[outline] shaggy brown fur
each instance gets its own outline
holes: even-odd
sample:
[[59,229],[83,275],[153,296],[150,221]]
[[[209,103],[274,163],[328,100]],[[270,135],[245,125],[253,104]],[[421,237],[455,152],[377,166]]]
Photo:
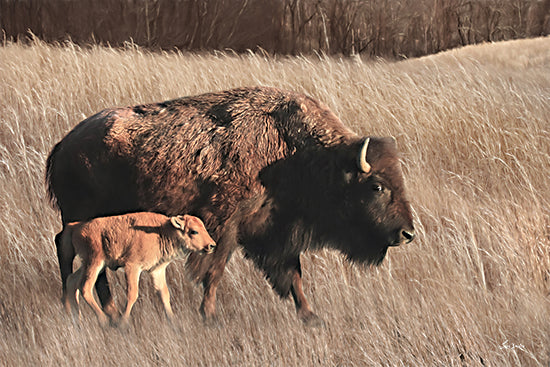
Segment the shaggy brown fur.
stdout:
[[189,215],[180,216],[169,218],[161,214],[145,212],[123,215],[98,218],[83,222],[75,222],[65,225],[61,239],[61,244],[65,252],[73,252],[82,258],[82,266],[67,278],[67,294],[64,298],[67,311],[78,314],[78,290],[82,293],[83,297],[96,313],[102,327],[108,324],[108,318],[94,299],[93,290],[97,277],[106,267],[114,270],[124,266],[127,280],[127,306],[121,322],[127,326],[131,310],[138,296],[139,280],[141,271],[148,271],[152,275],[155,287],[163,303],[167,317],[172,321],[173,315],[165,274],[166,267],[175,259],[183,257],[192,251],[212,253],[216,245],[209,235],[200,219]]
[[[161,212],[169,215],[185,212],[201,216],[219,246],[215,254],[208,257],[191,255],[188,262],[190,270],[204,284],[204,298],[200,310],[207,319],[215,316],[216,290],[229,257],[238,243],[266,274],[276,291],[282,296],[293,295],[299,315],[306,322],[318,322],[302,291],[299,254],[309,247],[329,246],[338,249],[351,259],[376,264],[381,262],[389,246],[409,242],[414,236],[411,212],[404,191],[404,185],[395,142],[392,138],[370,138],[366,158],[370,169],[367,173],[357,162],[365,140],[351,131],[323,104],[305,95],[264,87],[237,89],[145,105],[105,110],[83,121],[55,146],[47,160],[47,181],[51,199],[60,208],[63,222],[141,210]],[[105,279],[100,277],[97,290],[107,312],[116,314]],[[64,285],[72,258],[60,250],[58,255]]]

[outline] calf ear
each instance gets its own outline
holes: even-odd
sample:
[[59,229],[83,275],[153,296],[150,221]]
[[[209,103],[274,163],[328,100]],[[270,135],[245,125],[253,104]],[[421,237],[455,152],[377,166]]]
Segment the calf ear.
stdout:
[[174,216],[170,218],[170,220],[171,224],[176,228],[183,231],[185,228],[185,223],[182,216]]

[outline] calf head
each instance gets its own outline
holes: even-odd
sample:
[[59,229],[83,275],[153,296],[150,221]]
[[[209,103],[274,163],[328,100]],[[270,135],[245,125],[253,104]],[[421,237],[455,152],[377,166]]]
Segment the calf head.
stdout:
[[177,216],[170,217],[170,222],[174,228],[176,228],[177,236],[181,237],[186,248],[192,251],[203,251],[209,254],[213,253],[216,246],[215,242],[208,233],[203,223],[199,218],[189,215]]

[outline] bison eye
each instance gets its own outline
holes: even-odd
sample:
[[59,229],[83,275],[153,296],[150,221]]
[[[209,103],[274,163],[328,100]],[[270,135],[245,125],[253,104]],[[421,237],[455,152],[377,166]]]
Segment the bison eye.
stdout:
[[192,230],[192,228],[189,232],[189,234],[193,236],[198,234],[199,233],[195,230]]
[[372,188],[374,192],[375,191],[378,192],[382,192],[384,189],[382,185],[378,184],[373,184]]

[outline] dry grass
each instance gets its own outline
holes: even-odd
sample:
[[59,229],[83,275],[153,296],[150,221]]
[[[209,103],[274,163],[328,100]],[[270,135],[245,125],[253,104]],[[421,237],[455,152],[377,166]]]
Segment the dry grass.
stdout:
[[[438,55],[396,63],[306,58],[269,59],[259,56],[153,54],[132,48],[122,51],[102,48],[54,47],[37,42],[29,47],[11,43],[0,49],[0,259],[0,360],[9,365],[199,365],[451,366],[548,366],[550,355],[550,38],[473,46]],[[128,105],[247,85],[270,85],[306,92],[326,102],[350,127],[365,134],[394,135],[400,143],[419,239],[407,246],[391,250],[383,266],[373,269],[350,265],[334,252],[307,253],[303,256],[306,292],[319,315],[328,323],[325,329],[306,329],[296,318],[291,301],[278,299],[251,263],[238,254],[230,262],[219,293],[220,327],[204,327],[197,312],[202,289],[187,282],[181,261],[167,269],[178,323],[173,330],[165,321],[149,278],[144,275],[132,325],[127,333],[116,329],[101,330],[89,307],[83,307],[83,323],[78,328],[63,314],[59,298],[61,291],[53,238],[61,223],[46,200],[43,180],[45,159],[52,146],[81,119],[108,106]],[[112,274],[117,301],[124,303],[123,282]]]

